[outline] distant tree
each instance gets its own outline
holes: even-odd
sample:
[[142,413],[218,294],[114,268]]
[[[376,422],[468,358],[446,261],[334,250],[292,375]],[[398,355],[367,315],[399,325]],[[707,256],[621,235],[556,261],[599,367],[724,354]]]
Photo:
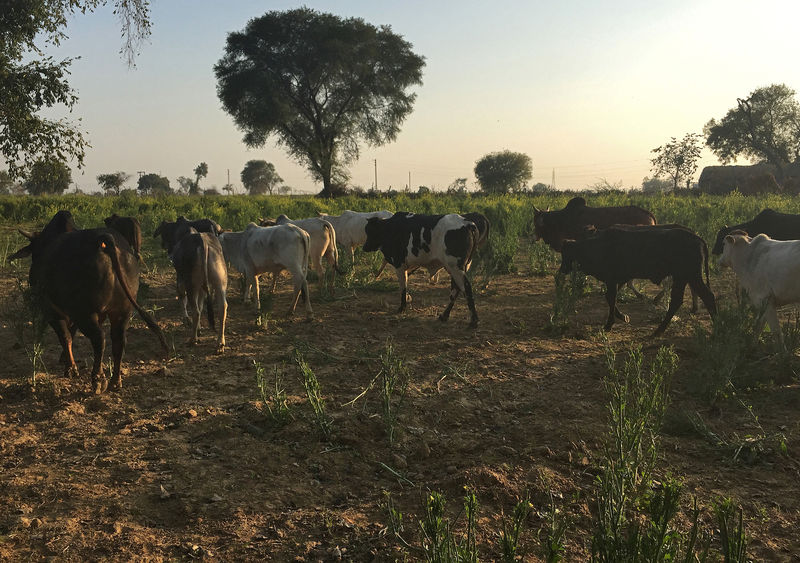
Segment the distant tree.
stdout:
[[642,191],[649,194],[668,192],[674,190],[674,184],[672,180],[663,178],[655,177],[651,178],[645,177],[642,182]]
[[203,190],[203,195],[206,196],[220,196],[221,194],[217,188],[215,187],[217,186],[210,186],[212,187]]
[[424,59],[411,51],[412,46],[388,26],[376,27],[356,18],[345,19],[303,7],[283,12],[273,11],[250,21],[243,31],[229,34],[224,56],[215,67],[219,96],[225,109],[245,133],[244,140],[249,147],[261,147],[272,134],[297,161],[307,166],[313,177],[323,184],[322,196],[330,197],[337,174],[342,177],[348,164],[358,158],[360,139],[374,147],[395,140],[400,130],[400,125],[411,112],[416,95],[406,90],[421,83]]
[[291,194],[292,188],[288,185],[284,184],[277,187],[276,190],[279,194],[286,195],[287,195]]
[[177,178],[178,188],[177,192],[184,194],[191,194],[195,184],[195,180],[191,178],[184,176],[180,176]]
[[201,162],[194,170],[195,180],[193,185],[188,192],[192,195],[196,195],[200,193],[199,182],[201,178],[207,177],[208,171],[208,166],[205,162]]
[[227,194],[230,195],[234,194],[235,189],[234,185],[229,183],[227,183],[222,187],[222,191]]
[[11,178],[18,178],[39,159],[54,159],[64,162],[74,160],[81,168],[87,144],[82,132],[73,124],[65,120],[48,119],[41,115],[42,110],[59,106],[72,110],[78,99],[67,80],[72,59],[56,61],[44,51],[47,45],[58,45],[67,37],[64,31],[73,14],[90,12],[99,6],[111,3],[122,24],[123,51],[131,65],[139,43],[150,34],[149,0],[5,0],[0,6],[0,155],[7,164]]
[[71,170],[64,162],[54,159],[41,159],[34,162],[31,167],[24,183],[25,190],[31,195],[54,194],[60,194],[67,190],[71,181]]
[[737,99],[737,106],[729,110],[725,116],[719,121],[712,119],[705,126],[706,144],[724,165],[734,162],[741,156],[753,161],[765,161],[776,166],[778,173],[776,179],[782,183],[784,166],[800,158],[800,104],[795,96],[795,91],[784,84],[775,84],[754,90],[746,99]]
[[688,133],[680,141],[672,136],[671,141],[652,150],[655,155],[651,160],[652,166],[651,170],[655,177],[664,175],[672,180],[673,190],[677,190],[680,185],[684,185],[688,189],[698,165],[698,161],[701,153],[701,135],[694,133]]
[[429,187],[422,185],[418,187],[417,194],[422,195],[428,194],[432,192],[431,191]]
[[138,189],[142,194],[157,195],[162,195],[172,193],[170,186],[169,180],[165,177],[160,176],[154,173],[148,173],[139,178],[138,183]]
[[19,185],[13,180],[7,170],[0,170],[0,194],[5,195],[13,194],[18,192]]
[[462,194],[466,193],[467,189],[467,178],[457,178],[449,185],[446,191],[447,194]]
[[245,165],[240,175],[241,180],[245,188],[250,195],[261,195],[267,193],[272,194],[274,188],[283,181],[276,171],[274,165],[263,160],[250,160]]
[[96,177],[98,183],[106,193],[112,193],[118,195],[126,182],[130,179],[130,175],[121,171],[113,173],[101,174]]
[[531,187],[531,193],[538,194],[542,194],[547,193],[553,191],[551,186],[540,182],[538,182]]
[[506,150],[504,151],[487,154],[477,161],[474,172],[481,190],[488,193],[506,193],[510,191],[519,191],[532,177],[532,162],[529,156],[524,154]]

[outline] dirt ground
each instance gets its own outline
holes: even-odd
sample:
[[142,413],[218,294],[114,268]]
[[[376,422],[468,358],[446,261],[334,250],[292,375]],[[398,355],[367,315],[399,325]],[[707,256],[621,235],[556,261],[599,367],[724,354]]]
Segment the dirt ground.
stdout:
[[[280,283],[266,327],[258,326],[252,306],[242,304],[237,274],[231,274],[227,352],[215,355],[214,335],[206,328],[197,347],[188,347],[174,292],[174,274],[163,264],[141,277],[148,284],[139,299],[155,312],[175,350],[167,361],[160,359],[157,340],[138,319],[128,333],[123,391],[94,396],[89,394],[90,345],[82,335],[75,343],[81,378],[61,378],[58,343],[51,329],[46,331],[44,361],[49,374],[38,373],[35,391],[31,385],[31,364],[6,319],[0,331],[0,560],[233,560],[385,561],[423,558],[387,532],[386,492],[403,515],[405,540],[420,546],[420,523],[427,491],[441,491],[448,500],[448,514],[455,516],[467,486],[477,494],[479,542],[483,560],[497,559],[502,518],[528,490],[534,507],[522,535],[523,561],[540,561],[537,533],[545,524],[545,478],[571,522],[566,535],[565,561],[587,560],[597,466],[606,425],[604,343],[598,332],[605,318],[605,302],[597,290],[582,300],[565,336],[552,336],[545,330],[553,299],[553,277],[531,277],[521,259],[520,273],[498,276],[476,298],[481,326],[470,331],[466,304],[459,300],[447,325],[435,319],[448,300],[448,279],[432,286],[421,272],[411,276],[412,305],[404,315],[395,315],[398,295],[390,275],[376,288],[338,287],[335,300],[322,300],[313,287],[314,320],[282,317],[289,302],[289,283]],[[711,405],[687,392],[698,354],[693,337],[696,324],[710,325],[705,309],[692,316],[685,306],[662,338],[649,337],[664,309],[629,297],[620,306],[632,319],[609,333],[609,344],[620,352],[637,343],[650,355],[661,345],[673,345],[679,358],[656,474],[670,473],[685,480],[684,508],[697,496],[704,524],[713,529],[710,502],[720,495],[733,497],[743,505],[751,559],[761,561],[800,561],[800,464],[798,460],[800,393],[796,377],[737,394],[757,415],[759,424],[736,397]],[[392,446],[388,443],[377,386],[355,401],[377,374],[388,340],[411,374]],[[783,431],[787,436],[788,456],[768,449],[737,455],[682,425],[686,413],[697,413],[713,433],[728,440]],[[293,353],[299,349],[317,376],[332,425],[331,439],[324,439],[314,421]],[[270,385],[279,370],[292,415],[284,425],[273,421],[261,400],[255,382],[254,360],[264,365]],[[15,295],[15,276],[26,276],[28,263],[0,269],[0,296]],[[731,279],[712,277],[712,286],[721,299],[731,298]],[[651,297],[656,288],[642,284]]]

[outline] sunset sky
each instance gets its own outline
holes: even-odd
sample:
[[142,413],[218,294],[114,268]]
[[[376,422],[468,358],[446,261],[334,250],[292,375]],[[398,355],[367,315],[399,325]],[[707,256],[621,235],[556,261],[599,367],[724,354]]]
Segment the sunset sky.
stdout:
[[[285,182],[300,192],[317,192],[321,188],[271,140],[262,148],[249,150],[217,98],[213,66],[222,56],[227,33],[243,29],[248,20],[270,11],[306,6],[345,17],[360,17],[374,25],[389,25],[427,59],[416,103],[396,142],[379,148],[363,146],[361,159],[350,167],[353,185],[372,188],[376,159],[379,189],[404,189],[411,174],[411,189],[424,185],[441,190],[461,176],[474,185],[474,162],[487,153],[507,149],[531,156],[535,182],[550,183],[554,169],[557,188],[579,189],[603,180],[638,187],[650,171],[651,149],[688,132],[700,132],[710,118],[720,118],[753,90],[776,82],[800,89],[796,22],[800,21],[800,4],[793,1],[677,1],[661,2],[531,1],[389,2],[374,0],[287,2],[195,0],[152,0],[152,38],[142,46],[136,69],[128,69],[120,56],[120,27],[108,7],[72,18],[66,32],[71,38],[49,52],[58,57],[82,57],[73,63],[71,82],[81,98],[70,118],[79,118],[90,143],[84,172],[73,171],[74,183],[84,191],[97,190],[96,175],[121,170],[133,175],[128,187],[134,187],[138,171],[156,172],[169,178],[174,189],[179,175],[189,176],[200,161],[208,163],[209,174],[200,187],[224,186],[229,169],[231,182],[242,192],[239,174],[248,159],[263,159],[273,163]],[[701,166],[717,160],[706,151]]]

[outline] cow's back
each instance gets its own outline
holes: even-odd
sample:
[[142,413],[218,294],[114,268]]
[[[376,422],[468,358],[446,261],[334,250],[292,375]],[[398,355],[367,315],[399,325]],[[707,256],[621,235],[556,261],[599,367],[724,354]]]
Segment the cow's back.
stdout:
[[117,249],[121,271],[132,294],[136,295],[139,283],[139,265],[124,237],[114,230],[102,228],[74,231],[59,235],[46,247],[34,268],[45,292],[52,303],[72,316],[83,315],[93,312],[104,313],[110,310],[129,312],[132,308],[113,269],[111,259],[101,248],[103,236],[111,236]]

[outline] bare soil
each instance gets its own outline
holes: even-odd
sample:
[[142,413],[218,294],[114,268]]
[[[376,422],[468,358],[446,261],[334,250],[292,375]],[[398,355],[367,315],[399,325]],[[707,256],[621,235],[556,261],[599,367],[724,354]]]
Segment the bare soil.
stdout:
[[[534,508],[522,536],[524,561],[540,561],[537,531],[545,525],[546,480],[573,523],[567,531],[565,561],[587,560],[595,481],[606,421],[604,340],[598,336],[606,314],[606,303],[597,289],[582,300],[566,335],[554,336],[545,331],[553,300],[553,277],[532,278],[520,262],[521,273],[497,276],[476,298],[481,326],[470,331],[465,301],[459,300],[447,325],[436,320],[448,299],[449,279],[431,285],[420,271],[411,277],[412,304],[404,315],[395,315],[398,297],[395,282],[385,273],[387,289],[337,288],[335,300],[322,300],[313,287],[314,320],[283,317],[289,301],[289,283],[280,283],[266,328],[257,326],[255,310],[241,302],[236,273],[231,278],[227,352],[216,356],[214,334],[206,328],[198,345],[190,348],[174,294],[174,274],[164,266],[141,277],[149,286],[141,300],[155,310],[175,353],[166,361],[160,359],[157,340],[138,319],[128,333],[123,391],[96,396],[89,394],[90,345],[81,335],[74,346],[82,375],[75,379],[62,378],[57,341],[49,327],[44,337],[47,374],[39,372],[35,389],[31,386],[31,364],[6,318],[0,334],[0,560],[259,560],[384,561],[423,558],[387,533],[386,491],[404,517],[404,539],[420,546],[419,522],[428,490],[445,493],[451,517],[457,514],[466,487],[474,489],[480,503],[478,522],[481,555],[486,561],[498,558],[497,534],[516,501],[529,491]],[[620,353],[633,343],[652,355],[661,345],[672,345],[680,358],[656,471],[685,479],[685,508],[696,495],[706,527],[715,528],[709,506],[718,495],[734,497],[744,508],[751,558],[760,561],[800,561],[800,464],[797,460],[799,397],[798,376],[784,377],[711,405],[687,392],[699,354],[693,340],[695,326],[710,326],[705,309],[692,316],[685,305],[663,337],[650,337],[663,308],[630,297],[620,305],[632,322],[616,325],[607,342]],[[412,375],[392,446],[387,439],[377,386],[353,403],[378,373],[388,337]],[[265,366],[269,383],[276,367],[281,374],[293,416],[284,426],[272,420],[256,389],[254,360]],[[333,425],[331,439],[324,439],[314,421],[292,353],[300,350],[318,378]],[[762,432],[787,434],[788,456],[755,442],[737,455],[688,427],[686,413],[697,413],[714,433],[731,443]],[[0,270],[0,296],[17,295],[14,277],[27,274],[25,265]],[[722,300],[733,296],[731,277],[712,277],[712,287]],[[775,364],[767,357],[752,362],[756,371]],[[739,398],[758,416],[759,428]],[[656,288],[642,284],[651,297]]]

